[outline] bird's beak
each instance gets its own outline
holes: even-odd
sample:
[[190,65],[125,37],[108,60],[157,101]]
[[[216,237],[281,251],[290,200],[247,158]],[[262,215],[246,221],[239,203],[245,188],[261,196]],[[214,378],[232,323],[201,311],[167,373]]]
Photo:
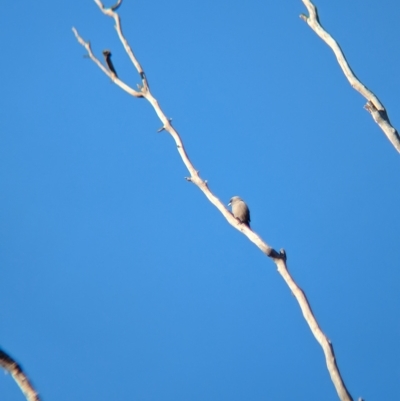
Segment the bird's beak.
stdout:
[[229,201],[228,206],[231,206],[231,202],[230,203]]

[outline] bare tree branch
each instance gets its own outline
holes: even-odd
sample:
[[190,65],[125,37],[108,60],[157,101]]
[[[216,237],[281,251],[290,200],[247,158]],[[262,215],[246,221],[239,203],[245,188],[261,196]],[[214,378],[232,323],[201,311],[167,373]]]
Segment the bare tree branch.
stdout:
[[0,366],[10,373],[18,385],[28,401],[40,401],[40,399],[32,384],[22,369],[21,366],[6,353],[0,349]]
[[[204,194],[207,198],[221,213],[231,225],[242,233],[262,251],[266,255],[271,258],[276,265],[277,269],[292,292],[298,302],[304,317],[311,331],[322,348],[324,353],[328,370],[339,397],[343,401],[353,401],[343,381],[336,363],[336,359],[332,345],[320,328],[305,294],[295,282],[288,270],[286,262],[286,252],[282,249],[278,252],[269,245],[257,234],[244,224],[240,223],[227,209],[223,203],[211,192],[206,181],[202,179],[190,160],[180,136],[171,123],[171,119],[167,118],[157,101],[153,96],[150,90],[148,82],[144,72],[140,64],[137,60],[122,32],[120,18],[113,8],[105,8],[100,0],[94,0],[104,14],[114,19],[117,32],[120,39],[125,49],[141,78],[143,84],[140,88],[140,95],[146,99],[151,104],[163,125],[157,132],[165,130],[173,137],[182,160],[191,175],[185,178],[196,185]],[[107,75],[117,83],[115,78],[111,77],[109,71],[102,66],[92,54],[88,43],[83,41],[75,29],[73,30],[80,44],[88,50],[89,56],[103,71]],[[118,85],[125,90],[122,83]],[[133,96],[140,97],[136,92]]]
[[110,7],[110,9],[114,11],[118,9],[122,2],[122,0],[118,0],[117,3]]
[[96,64],[113,82],[119,86],[125,91],[131,95],[135,97],[142,97],[142,94],[140,92],[136,91],[123,82],[117,77],[115,73],[109,70],[105,67],[103,65],[94,55],[91,49],[90,42],[87,42],[82,39],[75,28],[72,28],[75,36],[80,44],[87,50],[89,58],[96,63]]
[[400,137],[396,129],[391,124],[386,110],[375,94],[366,87],[356,76],[349,65],[342,50],[339,45],[325,29],[321,25],[320,23],[317,9],[311,1],[312,0],[302,0],[308,11],[309,16],[302,14],[300,16],[327,45],[332,49],[343,72],[352,87],[362,95],[367,100],[367,104],[363,107],[370,112],[374,120],[379,126],[385,134],[396,150],[400,153]]

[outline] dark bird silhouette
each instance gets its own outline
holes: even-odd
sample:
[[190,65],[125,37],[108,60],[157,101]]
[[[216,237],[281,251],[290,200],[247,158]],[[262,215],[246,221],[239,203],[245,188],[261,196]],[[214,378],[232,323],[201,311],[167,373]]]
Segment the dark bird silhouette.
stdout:
[[231,206],[233,215],[236,218],[242,223],[246,225],[250,228],[250,212],[248,207],[246,203],[238,196],[233,196],[235,197],[232,197],[228,205],[229,206]]

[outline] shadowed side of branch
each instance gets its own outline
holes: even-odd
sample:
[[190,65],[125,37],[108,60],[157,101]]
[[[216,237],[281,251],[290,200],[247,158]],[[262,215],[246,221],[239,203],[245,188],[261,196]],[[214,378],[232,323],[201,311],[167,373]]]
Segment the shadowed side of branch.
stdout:
[[6,353],[0,349],[0,366],[8,372],[9,372],[16,382],[25,396],[28,401],[40,401],[40,399],[32,384],[18,363]]
[[320,23],[317,9],[311,1],[312,0],[302,0],[308,11],[309,17],[303,14],[299,15],[323,41],[332,49],[343,72],[352,87],[362,95],[367,100],[367,104],[363,107],[372,114],[371,115],[374,120],[382,130],[397,151],[400,153],[400,137],[397,130],[391,125],[386,109],[374,93],[367,88],[356,76],[349,65],[343,52],[336,40],[322,27]]
[[114,77],[118,77],[118,76],[115,69],[111,59],[111,53],[109,50],[105,50],[102,52],[107,66],[110,71],[116,76]]

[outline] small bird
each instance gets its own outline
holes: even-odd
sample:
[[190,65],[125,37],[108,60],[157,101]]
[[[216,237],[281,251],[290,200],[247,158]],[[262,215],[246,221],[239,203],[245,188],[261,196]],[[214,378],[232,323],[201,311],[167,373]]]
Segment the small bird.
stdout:
[[246,225],[250,228],[250,212],[248,207],[244,201],[238,196],[235,196],[230,199],[228,206],[231,206],[233,215],[236,218],[242,223]]

